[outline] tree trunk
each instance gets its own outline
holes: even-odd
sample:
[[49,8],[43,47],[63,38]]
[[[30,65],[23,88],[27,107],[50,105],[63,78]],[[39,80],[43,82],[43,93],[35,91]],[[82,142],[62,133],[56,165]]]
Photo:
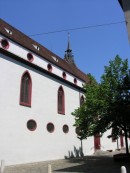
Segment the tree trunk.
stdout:
[[85,156],[84,155],[83,152],[83,148],[82,139],[81,140],[81,157]]
[[124,128],[125,140],[126,152],[127,155],[129,155],[128,140],[127,136],[128,138],[127,134],[126,123],[124,123]]

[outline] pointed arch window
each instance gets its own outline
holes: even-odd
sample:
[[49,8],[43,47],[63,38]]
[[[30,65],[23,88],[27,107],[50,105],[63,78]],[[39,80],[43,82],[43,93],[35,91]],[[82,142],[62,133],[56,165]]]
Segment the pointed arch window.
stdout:
[[31,77],[28,71],[26,71],[22,76],[21,81],[20,96],[20,104],[25,106],[29,106],[30,108],[31,104],[31,100],[32,86],[32,82]]
[[80,107],[84,102],[84,97],[83,94],[80,98]]
[[58,90],[58,113],[61,114],[65,114],[65,98],[64,91],[61,85]]
[[113,129],[112,127],[111,137],[112,135],[112,142],[116,142],[116,139],[114,135],[115,131],[114,127]]

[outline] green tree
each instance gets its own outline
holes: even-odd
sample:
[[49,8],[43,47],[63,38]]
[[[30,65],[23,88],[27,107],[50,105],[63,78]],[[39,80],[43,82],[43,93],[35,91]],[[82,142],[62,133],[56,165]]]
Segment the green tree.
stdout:
[[128,154],[128,147],[127,138],[128,134],[130,131],[130,116],[128,116],[130,111],[129,105],[130,103],[130,96],[129,92],[130,82],[128,74],[129,70],[128,69],[128,60],[123,60],[117,55],[113,61],[111,59],[109,62],[109,66],[105,66],[104,73],[101,77],[101,81],[100,84],[96,82],[95,78],[90,74],[89,75],[88,74],[90,81],[83,86],[85,91],[85,101],[83,105],[75,110],[72,114],[75,118],[75,122],[74,126],[75,126],[79,129],[80,133],[78,134],[78,138],[84,139],[88,137],[96,134],[100,132],[100,136],[101,135],[106,131],[111,128],[113,129],[113,133],[108,137],[112,137],[116,139],[123,133],[121,132],[123,132],[125,136],[126,147],[126,151]]

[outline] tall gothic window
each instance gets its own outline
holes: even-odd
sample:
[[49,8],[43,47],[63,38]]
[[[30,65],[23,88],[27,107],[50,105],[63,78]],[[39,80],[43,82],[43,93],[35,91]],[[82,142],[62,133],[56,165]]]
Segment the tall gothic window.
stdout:
[[32,81],[29,73],[27,71],[22,75],[21,82],[20,97],[20,104],[26,106],[31,106],[31,99],[32,85]]
[[84,97],[83,94],[80,98],[80,107],[84,102]]
[[65,100],[64,91],[61,85],[58,90],[58,113],[63,114],[65,114]]
[[111,131],[112,138],[112,142],[116,142],[116,138],[114,136],[115,129],[113,127],[112,129],[112,133]]

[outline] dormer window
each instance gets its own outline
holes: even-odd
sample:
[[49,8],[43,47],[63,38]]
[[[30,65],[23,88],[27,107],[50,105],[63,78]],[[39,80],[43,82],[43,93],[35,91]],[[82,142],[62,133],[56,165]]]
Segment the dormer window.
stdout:
[[1,42],[1,44],[2,48],[7,49],[9,48],[9,43],[6,39],[2,39]]
[[34,59],[32,54],[30,53],[28,53],[27,56],[28,61],[32,62],[33,60]]
[[51,72],[52,72],[52,66],[53,65],[49,64],[47,66],[48,71]]
[[12,35],[12,31],[6,28],[4,28],[7,33],[11,35]]
[[58,58],[57,58],[53,56],[51,56],[54,61],[58,62]]
[[40,49],[38,46],[33,44],[33,46],[35,49],[39,51]]
[[66,73],[64,72],[63,71],[62,75],[65,80],[66,78]]

